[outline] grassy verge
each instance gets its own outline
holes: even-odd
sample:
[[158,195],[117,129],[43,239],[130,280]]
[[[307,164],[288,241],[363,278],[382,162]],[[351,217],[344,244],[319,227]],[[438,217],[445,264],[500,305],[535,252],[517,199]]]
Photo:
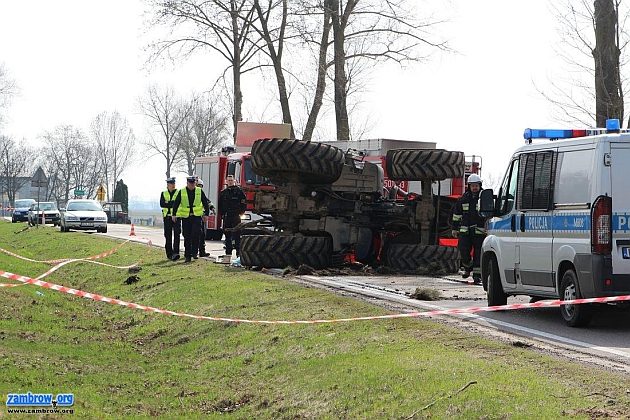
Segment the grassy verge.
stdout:
[[[0,396],[5,402],[7,392],[75,393],[75,416],[218,416],[228,413],[238,418],[353,417],[407,417],[417,411],[416,417],[554,418],[566,415],[587,418],[597,414],[624,415],[630,411],[629,383],[627,377],[487,340],[426,320],[396,320],[308,326],[271,326],[239,325],[174,318],[91,301],[32,286],[0,290]],[[128,272],[86,264],[68,265],[48,278],[52,282],[138,303],[194,314],[265,319],[308,319],[360,316],[386,313],[369,304],[251,272],[227,268],[199,260],[190,265],[164,261],[161,250],[130,244],[103,261],[122,265],[143,259],[138,282],[127,285]],[[17,234],[19,226],[0,222],[0,246],[26,256],[42,259],[93,255],[111,248],[116,243],[104,238],[49,229],[33,229]],[[46,271],[47,265],[24,262],[0,253],[0,270],[33,276]],[[477,382],[457,394],[458,389],[473,381]],[[0,407],[0,418],[7,408]]]

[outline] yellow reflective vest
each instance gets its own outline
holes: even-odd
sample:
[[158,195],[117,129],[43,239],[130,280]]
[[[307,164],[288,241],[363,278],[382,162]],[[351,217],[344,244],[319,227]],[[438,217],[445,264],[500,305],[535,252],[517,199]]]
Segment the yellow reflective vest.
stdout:
[[[166,203],[170,203],[172,207],[173,201],[174,202],[178,192],[176,191],[171,198],[170,192],[168,190],[164,190],[166,191],[163,191],[163,196],[164,200]],[[162,210],[163,217],[166,217],[171,215],[172,208],[167,208],[163,207]]]
[[[181,189],[177,192],[181,197],[180,205],[177,210],[176,217],[181,218],[185,218],[189,217],[191,204],[188,197],[187,188],[185,187]],[[192,204],[193,216],[203,216],[204,210],[201,198],[201,188],[195,187],[195,194],[194,201]]]

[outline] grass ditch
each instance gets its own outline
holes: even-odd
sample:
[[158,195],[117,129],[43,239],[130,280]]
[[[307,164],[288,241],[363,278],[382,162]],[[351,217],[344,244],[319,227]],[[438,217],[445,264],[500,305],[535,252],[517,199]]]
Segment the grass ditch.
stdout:
[[[12,392],[72,392],[75,396],[75,414],[82,417],[161,416],[203,417],[229,415],[239,418],[356,417],[554,418],[565,416],[588,418],[594,414],[621,417],[630,412],[630,381],[620,374],[543,355],[528,348],[492,341],[425,319],[405,319],[326,325],[266,326],[208,322],[149,313],[83,299],[32,286],[0,289],[0,397]],[[122,266],[143,259],[140,271],[132,272],[87,264],[69,264],[46,279],[52,282],[137,303],[183,312],[216,316],[288,320],[381,315],[387,311],[367,303],[252,272],[199,261],[189,265],[164,260],[162,251],[131,243],[102,261]],[[27,257],[47,259],[93,255],[112,248],[116,241],[80,233],[64,233],[48,228],[27,230],[16,235],[22,226],[0,222],[0,246]],[[40,275],[50,267],[44,264],[28,263],[0,253],[0,269],[30,276]]]

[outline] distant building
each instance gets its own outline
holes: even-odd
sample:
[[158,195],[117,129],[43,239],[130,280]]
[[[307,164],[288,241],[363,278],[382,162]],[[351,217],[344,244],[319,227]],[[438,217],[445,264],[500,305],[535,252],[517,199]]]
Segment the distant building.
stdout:
[[[42,168],[39,166],[31,177],[17,177],[15,180],[15,184],[19,187],[16,192],[15,199],[21,199],[30,198],[37,199],[38,195],[38,187],[32,186],[39,181],[41,186],[39,189],[39,196],[41,201],[45,200],[48,194],[47,178]],[[3,176],[0,176],[0,199],[3,208],[9,206],[9,199],[7,191],[7,178]]]

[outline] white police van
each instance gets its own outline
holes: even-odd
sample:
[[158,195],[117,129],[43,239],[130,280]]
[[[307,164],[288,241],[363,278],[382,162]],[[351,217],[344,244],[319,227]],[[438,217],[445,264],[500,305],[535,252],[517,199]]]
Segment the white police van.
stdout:
[[[630,130],[619,130],[619,120],[608,120],[606,129],[572,130],[525,130],[526,145],[515,151],[496,197],[491,190],[483,190],[480,201],[480,213],[488,218],[488,235],[483,244],[481,264],[483,284],[490,306],[506,304],[508,295],[528,295],[535,299],[546,298],[572,299],[630,294]],[[585,326],[593,316],[594,305],[563,305],[560,312],[569,326]],[[533,143],[534,139],[547,139],[551,141]]]

